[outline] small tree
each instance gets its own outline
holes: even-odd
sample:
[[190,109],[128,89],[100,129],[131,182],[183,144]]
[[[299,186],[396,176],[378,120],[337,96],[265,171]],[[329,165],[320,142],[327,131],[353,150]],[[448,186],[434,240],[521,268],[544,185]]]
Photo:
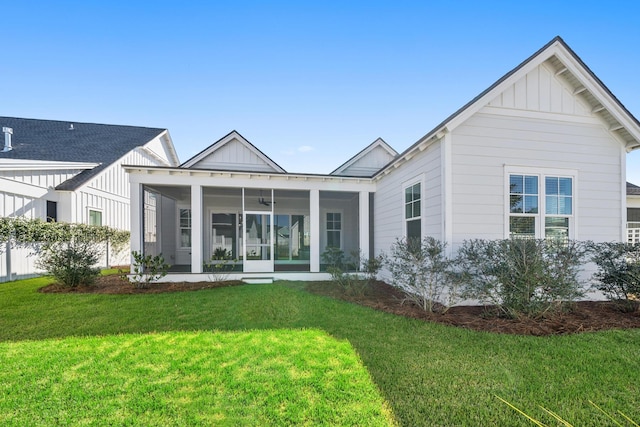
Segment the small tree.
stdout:
[[391,274],[391,284],[404,292],[407,299],[413,302],[427,312],[445,312],[453,305],[460,301],[457,276],[453,268],[453,261],[445,255],[446,243],[431,237],[426,237],[422,242],[398,240],[392,245],[389,255],[385,257],[384,263]]
[[625,311],[635,311],[638,307],[638,298],[640,298],[640,242],[635,244],[614,242],[591,243],[592,254],[591,258],[598,268],[593,277],[596,281],[596,288],[603,292],[609,299],[615,302]]
[[74,239],[68,242],[56,242],[43,245],[40,256],[36,262],[37,266],[45,271],[52,276],[61,284],[68,287],[76,287],[80,285],[90,285],[94,283],[100,272],[99,268],[93,266],[98,262],[101,252],[97,245],[93,242],[79,239]]

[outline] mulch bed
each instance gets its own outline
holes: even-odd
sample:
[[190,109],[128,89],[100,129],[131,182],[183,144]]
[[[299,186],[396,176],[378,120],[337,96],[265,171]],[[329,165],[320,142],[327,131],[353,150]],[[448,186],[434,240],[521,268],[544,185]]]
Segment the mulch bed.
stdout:
[[402,292],[383,282],[377,282],[362,295],[349,295],[339,286],[331,282],[312,282],[305,287],[311,293],[329,296],[398,315],[480,331],[510,334],[539,336],[567,334],[614,329],[640,328],[640,310],[631,313],[620,311],[615,304],[607,301],[587,301],[574,303],[569,311],[536,318],[525,317],[512,319],[495,316],[495,310],[489,306],[463,306],[453,307],[443,314],[426,312],[411,302],[406,301]]
[[171,292],[191,291],[241,285],[245,283],[240,281],[198,282],[152,283],[146,288],[136,288],[134,284],[115,274],[116,275],[99,276],[94,284],[89,286],[80,286],[73,288],[65,287],[56,283],[48,285],[37,290],[43,293],[87,293],[110,294],[153,294]]
[[[453,307],[443,314],[425,312],[419,307],[404,299],[404,294],[384,282],[376,282],[361,295],[349,295],[338,285],[332,282],[310,282],[305,286],[308,292],[343,300],[402,316],[476,330],[497,333],[540,336],[566,334],[613,329],[640,328],[640,310],[630,313],[619,310],[616,305],[610,302],[577,302],[566,312],[535,318],[524,317],[515,319],[497,317],[489,306],[465,306]],[[241,281],[155,283],[144,289],[139,289],[117,275],[100,276],[94,285],[74,288],[66,288],[54,283],[38,290],[44,293],[90,293],[113,294],[139,294],[190,291],[240,285]]]

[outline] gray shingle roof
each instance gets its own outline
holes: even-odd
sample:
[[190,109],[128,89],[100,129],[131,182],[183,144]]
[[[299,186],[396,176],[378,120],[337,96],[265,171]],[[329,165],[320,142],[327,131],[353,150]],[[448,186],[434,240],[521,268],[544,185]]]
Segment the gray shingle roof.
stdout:
[[[56,187],[59,190],[75,190],[128,152],[147,143],[166,129],[113,125],[5,117],[0,117],[0,127],[8,127],[13,129],[12,142],[13,150],[6,152],[0,152],[0,159],[38,160],[49,161],[82,162],[99,163],[100,165],[90,170],[86,170]],[[0,149],[4,143],[4,134],[0,134]]]
[[626,185],[626,191],[627,195],[640,195],[640,187],[633,184],[629,182],[627,182]]

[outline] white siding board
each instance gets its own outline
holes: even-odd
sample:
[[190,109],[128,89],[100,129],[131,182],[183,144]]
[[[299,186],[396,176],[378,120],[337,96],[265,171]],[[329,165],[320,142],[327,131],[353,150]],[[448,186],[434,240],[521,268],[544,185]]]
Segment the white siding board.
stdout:
[[44,188],[54,187],[71,178],[81,172],[81,170],[57,170],[51,171],[29,170],[25,170],[21,171],[6,171],[0,172],[0,176],[20,182],[33,185]]
[[374,242],[376,255],[382,251],[388,251],[396,238],[403,236],[404,213],[403,184],[408,181],[418,176],[423,176],[422,203],[423,225],[423,235],[429,235],[440,239],[442,230],[441,205],[441,172],[440,143],[434,143],[424,151],[415,155],[412,159],[379,180],[374,198]]
[[[578,170],[577,193],[575,210],[578,215],[576,234],[580,240],[615,240],[620,238],[621,207],[620,192],[615,190],[621,188],[621,147],[618,141],[601,125],[583,121],[575,121],[561,114],[557,114],[557,120],[546,120],[528,117],[524,118],[479,112],[454,130],[452,135],[453,177],[453,245],[473,237],[503,238],[505,216],[504,165],[541,168]],[[576,109],[578,104],[564,102]],[[542,84],[539,90],[546,90]]]
[[548,112],[552,111],[551,107],[552,103],[551,98],[552,100],[552,75],[549,70],[544,67],[540,67],[538,76],[539,78],[539,103],[538,110]]
[[526,77],[525,77],[518,81],[514,85],[514,103],[516,109],[526,109],[527,103],[527,94]]
[[542,111],[584,116],[590,116],[590,110],[584,100],[577,96],[573,96],[573,88],[561,77],[556,76],[553,70],[547,64],[541,64],[503,91],[501,95],[495,98],[489,105],[503,108],[536,111]]
[[239,141],[235,140],[229,142],[214,151],[209,155],[192,166],[194,168],[210,169],[219,170],[234,170],[245,171],[274,172],[275,169],[258,156],[253,150],[251,150]]
[[386,150],[382,147],[378,146],[356,161],[351,165],[342,171],[339,175],[354,176],[371,176],[395,158]]
[[525,76],[526,86],[526,107],[528,110],[539,111],[540,109],[540,90],[538,82],[539,82],[539,68],[535,68],[529,73]]
[[506,108],[515,108],[515,91],[513,86],[510,86],[503,92],[502,97],[502,106]]
[[172,164],[169,160],[170,157],[160,137],[157,137],[145,145],[145,148],[153,152],[157,156],[167,162],[167,164]]

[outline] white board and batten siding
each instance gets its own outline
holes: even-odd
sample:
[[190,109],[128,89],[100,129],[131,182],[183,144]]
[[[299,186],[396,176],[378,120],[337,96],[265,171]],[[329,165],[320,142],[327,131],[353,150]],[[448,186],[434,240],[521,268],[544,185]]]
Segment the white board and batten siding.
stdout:
[[431,236],[438,239],[443,239],[442,232],[442,185],[441,174],[442,164],[441,141],[437,141],[418,153],[409,161],[394,169],[378,181],[374,199],[374,219],[375,223],[374,232],[375,256],[381,252],[388,252],[394,242],[405,235],[404,226],[405,228],[404,214],[405,210],[404,195],[405,186],[417,182],[421,182],[421,200],[422,232],[423,236]]
[[237,139],[233,139],[225,143],[210,154],[190,167],[198,169],[228,170],[241,171],[266,172],[274,172],[276,171],[272,166],[268,164],[252,149]]
[[[29,219],[46,218],[47,200],[58,202],[60,197],[52,188],[71,178],[83,170],[8,170],[0,172],[2,184],[0,188],[0,216],[7,217],[24,217]],[[0,242],[0,283],[11,279],[24,278],[36,276],[42,272],[36,268],[36,257],[32,256],[33,251],[29,248],[17,247],[13,245],[8,249],[5,242]]]
[[58,195],[51,189],[78,174],[83,170],[19,170],[17,171],[0,171],[0,216],[6,217],[21,216],[32,219],[46,217],[46,200],[58,201]]
[[[83,170],[19,171],[3,171],[0,177],[7,181],[12,180],[18,185],[28,185],[38,189],[43,196],[37,197],[29,197],[19,188],[12,194],[10,185],[0,190],[0,213],[4,216],[22,216],[33,219],[37,218],[46,219],[46,200],[58,202],[58,221],[89,224],[89,209],[102,212],[103,225],[122,230],[130,230],[129,178],[122,168],[121,164],[137,164],[151,166],[162,164],[157,158],[164,159],[169,164],[168,155],[158,137],[149,143],[153,156],[143,150],[132,150],[88,182],[75,191],[56,191],[52,189],[81,172]],[[40,273],[35,267],[35,257],[29,255],[30,249],[13,248],[10,255],[13,279],[32,276]],[[129,264],[129,252],[127,248],[118,254],[110,253],[109,265]],[[3,248],[0,258],[0,281],[8,281],[7,256]],[[106,258],[101,261],[102,266],[106,264]]]
[[89,220],[89,209],[102,211],[103,225],[122,230],[130,230],[130,186],[128,176],[121,167],[122,164],[132,164],[148,166],[158,165],[158,161],[144,151],[135,150],[128,153],[119,160],[104,170],[100,174],[76,191],[69,193],[70,201],[64,205],[70,207],[71,211],[65,216],[64,221],[83,223],[87,224]]
[[394,159],[394,156],[381,146],[376,146],[362,157],[357,159],[351,164],[342,170],[340,171],[340,175],[349,176],[360,176],[367,177],[371,176],[389,163]]
[[452,131],[453,223],[453,243],[457,244],[468,238],[481,238],[492,239],[505,238],[505,228],[507,196],[505,192],[505,170],[523,168],[576,171],[574,202],[574,215],[577,219],[574,239],[583,240],[608,241],[621,239],[622,211],[621,189],[623,184],[621,171],[624,167],[624,147],[608,130],[604,122],[591,112],[585,101],[573,94],[565,83],[542,64],[504,91],[485,107]]

